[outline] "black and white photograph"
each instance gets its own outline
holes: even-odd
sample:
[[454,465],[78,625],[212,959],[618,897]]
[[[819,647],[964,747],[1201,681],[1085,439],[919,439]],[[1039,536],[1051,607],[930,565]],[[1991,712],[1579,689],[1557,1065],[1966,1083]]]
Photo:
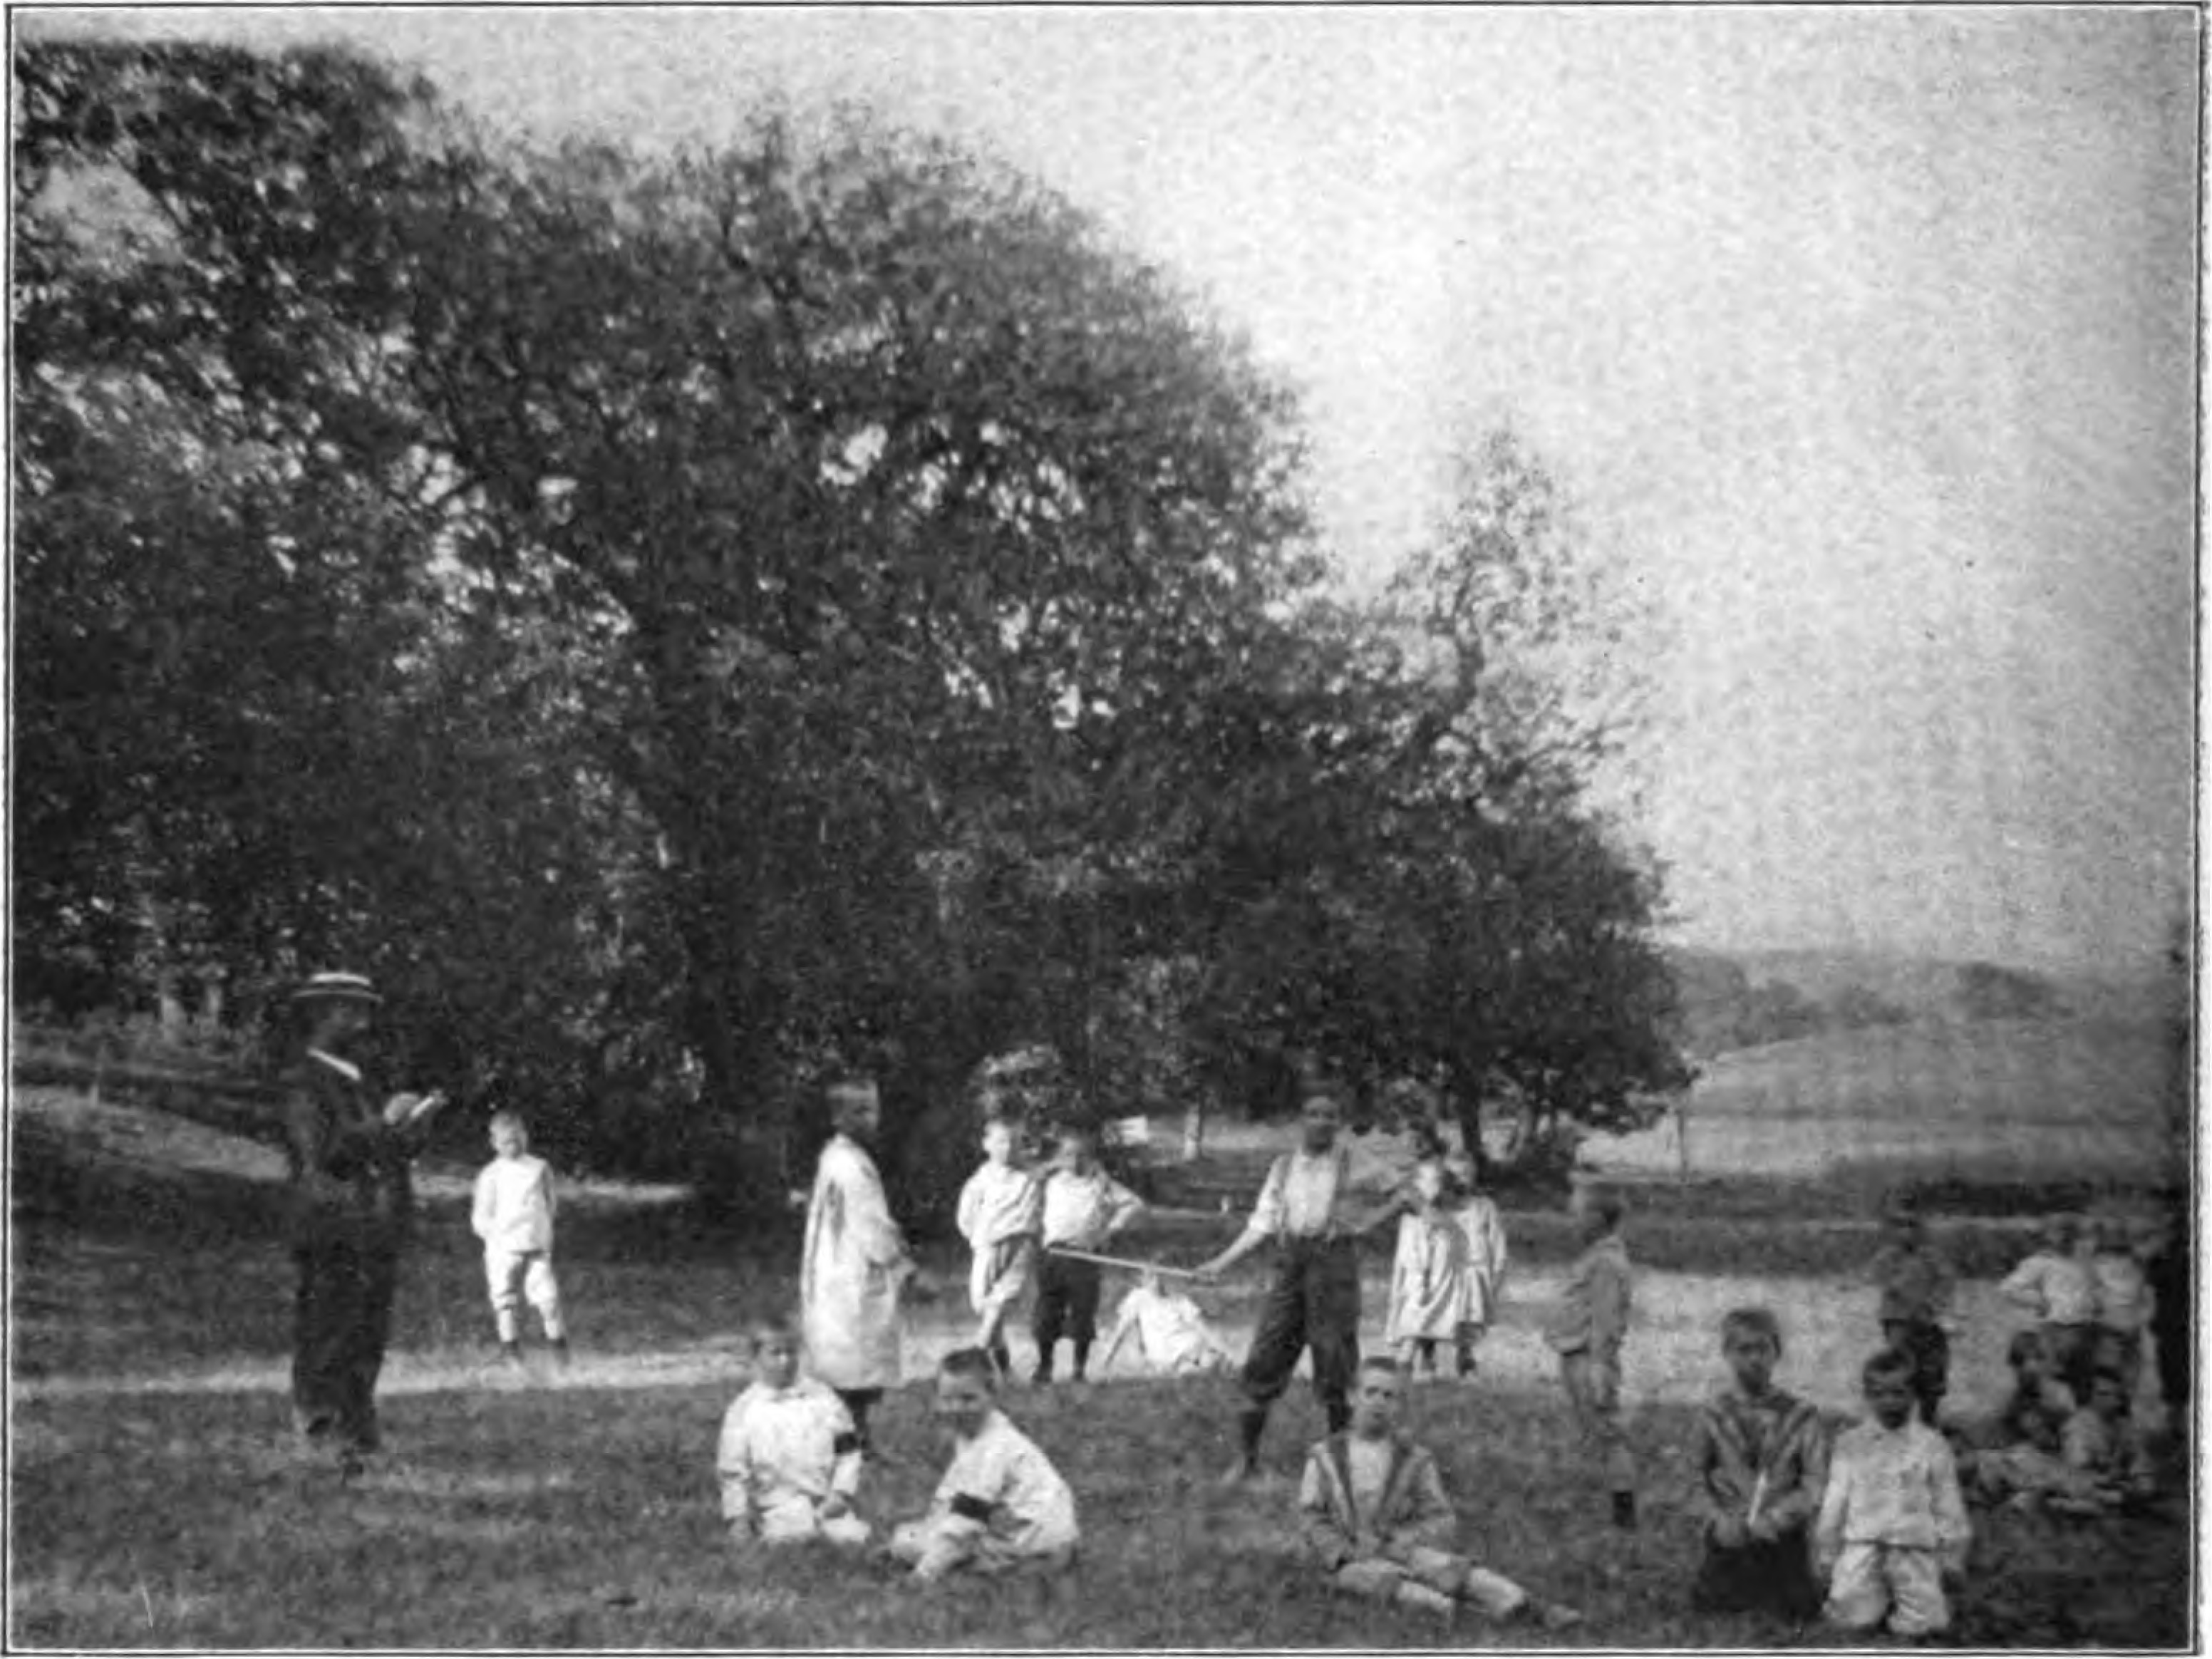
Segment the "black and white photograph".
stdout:
[[830,4],[9,7],[6,1648],[12,1651],[2202,1650],[2195,1421],[2204,14],[2194,5]]

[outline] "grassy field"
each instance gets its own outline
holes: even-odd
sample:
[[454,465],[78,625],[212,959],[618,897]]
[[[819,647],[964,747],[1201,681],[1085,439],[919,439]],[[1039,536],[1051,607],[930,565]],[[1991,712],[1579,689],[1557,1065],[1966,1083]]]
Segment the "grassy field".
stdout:
[[[46,1091],[15,1097],[10,1644],[21,1647],[1435,1646],[1442,1633],[1423,1620],[1307,1594],[1291,1553],[1288,1490],[1224,1495],[1211,1482],[1229,1459],[1232,1386],[1108,1376],[1084,1392],[1016,1390],[1009,1404],[1078,1489],[1088,1543],[1078,1593],[1049,1608],[985,1595],[919,1595],[857,1564],[808,1558],[764,1569],[732,1553],[717,1523],[711,1451],[718,1417],[744,1377],[732,1339],[746,1308],[787,1297],[795,1245],[749,1246],[697,1226],[672,1194],[586,1188],[565,1214],[562,1272],[580,1352],[571,1373],[519,1382],[495,1370],[459,1171],[433,1178],[383,1395],[392,1450],[356,1488],[298,1460],[284,1433],[288,1265],[267,1229],[269,1168],[212,1130]],[[1680,1602],[1697,1546],[1684,1516],[1690,1410],[1719,1377],[1712,1327],[1725,1306],[1759,1299],[1784,1310],[1791,1336],[1785,1381],[1838,1409],[1871,1336],[1869,1297],[1835,1271],[1865,1240],[1788,1220],[1756,1201],[1734,1211],[1735,1271],[1655,1266],[1642,1275],[1626,1382],[1647,1480],[1645,1527],[1626,1537],[1602,1525],[1602,1496],[1574,1449],[1537,1329],[1565,1246],[1548,1217],[1516,1218],[1519,1267],[1478,1384],[1424,1386],[1415,1414],[1444,1458],[1474,1554],[1591,1614],[1576,1642],[1595,1646],[1806,1645],[1820,1634],[1686,1618]],[[1984,1527],[1962,1614],[1964,1639],[1984,1645],[2175,1646],[2187,1640],[2187,1533],[2145,1521],[2058,1535],[2009,1516]],[[918,1510],[942,1463],[917,1387],[887,1402],[880,1436],[896,1462],[872,1477],[867,1504],[878,1519]],[[1954,1396],[1968,1407],[1994,1401],[2004,1324],[1976,1283]],[[1184,1261],[1214,1246],[1235,1221],[1172,1217],[1138,1246]],[[1302,1387],[1285,1400],[1270,1442],[1273,1470],[1287,1478],[1320,1419]],[[951,1309],[919,1310],[908,1338],[914,1375],[965,1334]],[[1209,1310],[1240,1346],[1259,1294],[1256,1272],[1205,1293]],[[1368,1261],[1368,1336],[1379,1335],[1384,1261]]]
[[[1882,1027],[1830,1034],[1725,1054],[1708,1063],[1688,1104],[1691,1168],[1707,1175],[2036,1182],[2060,1178],[2124,1184],[2156,1177],[2165,1144],[2161,1099],[2167,1060],[2159,1027],[2105,1018]],[[1680,1163],[1679,1124],[1674,1120],[1645,1134],[1593,1141],[1593,1160],[1610,1168],[1673,1171]]]

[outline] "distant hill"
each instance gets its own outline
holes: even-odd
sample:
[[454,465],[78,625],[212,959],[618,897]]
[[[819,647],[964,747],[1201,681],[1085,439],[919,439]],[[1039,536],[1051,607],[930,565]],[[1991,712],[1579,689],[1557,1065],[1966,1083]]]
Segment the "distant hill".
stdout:
[[1732,952],[1685,948],[1668,953],[1679,976],[1693,1049],[1707,1056],[1838,1031],[1905,1025],[1958,1025],[1988,1020],[2087,1019],[2106,1024],[2155,1024],[2172,992],[2160,979],[1884,953],[1805,950]]

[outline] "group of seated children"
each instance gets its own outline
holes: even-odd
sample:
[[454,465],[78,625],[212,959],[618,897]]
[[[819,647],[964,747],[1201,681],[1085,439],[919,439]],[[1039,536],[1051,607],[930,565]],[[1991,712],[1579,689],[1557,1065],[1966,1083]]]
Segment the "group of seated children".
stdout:
[[2014,1380],[2010,1398],[1994,1419],[1961,1432],[1967,1490],[1978,1501],[2082,1517],[2141,1507],[2154,1495],[2151,1463],[2130,1408],[2142,1369],[2142,1340],[2152,1307],[2142,1251],[2150,1241],[2123,1219],[2055,1215],[2045,1223],[2039,1246],[1998,1287],[2002,1297],[2037,1316],[2037,1326],[2014,1333],[2007,1354]]
[[[1057,1571],[1072,1564],[1079,1539],[1073,1493],[1043,1453],[998,1410],[994,1398],[1000,1370],[986,1350],[970,1347],[947,1354],[938,1369],[934,1411],[952,1440],[953,1454],[926,1515],[892,1528],[880,1552],[926,1584],[959,1572]],[[757,1322],[752,1335],[754,1380],[728,1408],[720,1432],[717,1460],[724,1516],[738,1542],[775,1546],[818,1540],[854,1548],[867,1547],[875,1533],[855,1509],[862,1459],[851,1418],[836,1392],[799,1372],[800,1345],[793,1321],[771,1317]]]
[[[1580,1621],[1571,1609],[1537,1598],[1453,1551],[1457,1521],[1431,1455],[1398,1430],[1404,1379],[1396,1361],[1378,1356],[1361,1365],[1350,1427],[1312,1449],[1300,1495],[1303,1542],[1336,1589],[1451,1615],[1465,1602],[1502,1620],[1525,1620],[1557,1630]],[[937,1368],[934,1413],[951,1437],[953,1453],[925,1516],[893,1526],[878,1553],[924,1585],[959,1575],[1054,1577],[1073,1566],[1080,1539],[1073,1492],[1043,1453],[1000,1411],[995,1395],[1002,1368],[981,1348],[950,1352]],[[817,1540],[856,1549],[870,1545],[875,1532],[855,1508],[862,1459],[850,1419],[836,1392],[800,1373],[800,1343],[791,1320],[763,1319],[752,1333],[754,1379],[727,1410],[717,1449],[723,1515],[739,1544],[779,1546]]]

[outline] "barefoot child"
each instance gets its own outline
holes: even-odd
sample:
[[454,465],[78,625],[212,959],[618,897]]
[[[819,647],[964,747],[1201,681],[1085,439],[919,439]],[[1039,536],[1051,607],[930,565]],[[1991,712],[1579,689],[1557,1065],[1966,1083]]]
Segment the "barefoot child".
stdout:
[[1527,1620],[1556,1630],[1580,1622],[1577,1615],[1565,1607],[1536,1600],[1512,1582],[1453,1552],[1457,1522],[1431,1455],[1397,1431],[1405,1379],[1396,1361],[1375,1356],[1357,1367],[1350,1427],[1311,1448],[1298,1498],[1304,1545],[1337,1590],[1452,1616],[1464,1601],[1499,1619]]
[[1426,1376],[1437,1375],[1437,1343],[1456,1338],[1466,1297],[1468,1238],[1449,1206],[1450,1182],[1441,1156],[1431,1156],[1417,1164],[1412,1176],[1412,1206],[1399,1220],[1386,1337],[1409,1380],[1418,1360]]
[[891,1559],[913,1568],[915,1581],[930,1583],[953,1573],[1057,1573],[1072,1565],[1079,1538],[1073,1492],[1042,1451],[1006,1419],[994,1402],[999,1371],[985,1350],[968,1347],[948,1354],[940,1364],[936,1380],[935,1416],[951,1437],[954,1453],[925,1517],[896,1527],[886,1549]]
[[754,1380],[728,1408],[721,1430],[717,1460],[724,1515],[737,1541],[779,1545],[820,1539],[845,1547],[866,1544],[871,1529],[853,1510],[861,1471],[861,1449],[851,1415],[835,1390],[799,1373],[800,1341],[793,1321],[773,1316],[757,1322],[751,1334]]
[[1583,1247],[1571,1269],[1547,1340],[1559,1357],[1562,1379],[1584,1443],[1599,1455],[1611,1493],[1614,1525],[1626,1529],[1636,1525],[1635,1464],[1620,1419],[1620,1353],[1631,1312],[1631,1267],[1620,1232],[1626,1206],[1614,1190],[1584,1184],[1575,1189],[1571,1211]]
[[1870,1416],[1838,1436],[1814,1532],[1815,1570],[1829,1583],[1826,1618],[1847,1632],[1864,1632],[1886,1621],[1892,1633],[1909,1637],[1933,1635],[1950,1623],[1946,1583],[1962,1577],[1971,1532],[1948,1442],[1917,1416],[1916,1372],[1911,1357],[1891,1348],[1874,1356],[1863,1370],[1863,1386]]
[[1772,1385],[1772,1372],[1783,1352],[1779,1322],[1767,1309],[1748,1308],[1729,1312],[1722,1323],[1723,1350],[1735,1383],[1705,1407],[1700,1417],[1695,1459],[1699,1480],[1692,1505],[1704,1521],[1706,1554],[1692,1592],[1692,1607],[1700,1613],[1765,1609],[1802,1622],[1817,1615],[1822,1597],[1811,1570],[1809,1533],[1826,1480],[1828,1440],[1814,1407]]
[[989,1355],[1003,1377],[1011,1369],[1011,1355],[1002,1334],[1013,1304],[1027,1285],[1030,1255],[1040,1226],[1038,1184],[1033,1175],[1015,1163],[1015,1127],[1002,1119],[993,1119],[985,1127],[981,1141],[987,1159],[964,1186],[958,1202],[957,1225],[974,1253],[969,1288],[971,1305],[978,1318],[975,1345]]
[[1490,1324],[1495,1321],[1502,1297],[1508,1257],[1506,1234],[1495,1201],[1474,1185],[1471,1172],[1464,1197],[1458,1207],[1456,1219],[1468,1241],[1467,1267],[1462,1279],[1463,1299],[1455,1334],[1458,1376],[1471,1377],[1476,1370],[1475,1351]]
[[568,1363],[568,1347],[552,1261],[553,1229],[557,1206],[552,1171],[545,1161],[529,1153],[526,1126],[519,1114],[501,1110],[490,1118],[488,1134],[496,1156],[477,1176],[473,1194],[471,1227],[484,1246],[485,1270],[501,1354],[509,1366],[521,1366],[520,1302],[525,1296],[538,1315],[546,1339],[560,1364]]
[[1054,1167],[1045,1176],[1042,1188],[1042,1259],[1031,1330],[1038,1352],[1034,1379],[1040,1385],[1052,1381],[1056,1349],[1063,1333],[1073,1341],[1073,1379],[1084,1382],[1095,1336],[1102,1285],[1101,1264],[1053,1254],[1055,1247],[1097,1253],[1143,1212],[1144,1203],[1097,1164],[1095,1133],[1086,1127],[1074,1125],[1060,1132]]

